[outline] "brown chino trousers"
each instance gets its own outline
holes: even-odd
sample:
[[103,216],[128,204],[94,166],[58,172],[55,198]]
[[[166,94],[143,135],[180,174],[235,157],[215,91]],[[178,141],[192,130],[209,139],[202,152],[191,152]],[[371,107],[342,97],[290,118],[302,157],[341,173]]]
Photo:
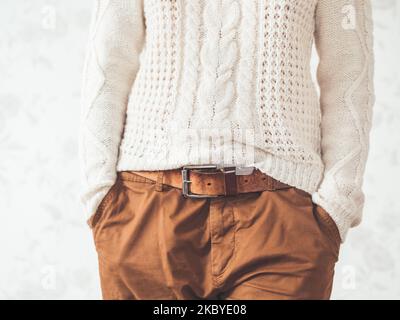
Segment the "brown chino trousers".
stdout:
[[280,190],[256,192],[218,198],[195,199],[183,197],[180,189],[159,183],[128,171],[118,172],[118,179],[102,201],[97,212],[88,222],[92,229],[99,262],[99,268],[103,299],[192,299],[330,299],[335,264],[339,256],[340,237],[335,223],[323,208],[313,203],[310,194],[295,187]]

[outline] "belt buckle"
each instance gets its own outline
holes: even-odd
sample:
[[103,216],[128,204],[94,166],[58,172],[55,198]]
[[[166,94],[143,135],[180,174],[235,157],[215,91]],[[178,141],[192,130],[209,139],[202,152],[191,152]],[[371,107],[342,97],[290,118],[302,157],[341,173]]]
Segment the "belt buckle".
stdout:
[[218,195],[209,195],[195,194],[191,193],[189,185],[190,185],[191,181],[189,180],[190,176],[190,171],[198,169],[203,170],[219,169],[219,166],[215,164],[207,164],[205,165],[189,165],[183,166],[181,171],[182,175],[182,193],[184,197],[189,198],[214,198],[221,197]]
[[[226,166],[219,164],[207,164],[205,165],[189,165],[183,166],[181,171],[182,177],[182,193],[184,197],[191,198],[215,198],[220,197],[225,195],[211,195],[195,194],[191,193],[189,185],[191,184],[190,177],[190,171],[198,169],[203,170],[220,170],[225,173],[229,173],[234,171],[236,175],[251,175],[255,167],[236,166],[232,165]],[[228,168],[233,171],[226,171],[225,168]]]

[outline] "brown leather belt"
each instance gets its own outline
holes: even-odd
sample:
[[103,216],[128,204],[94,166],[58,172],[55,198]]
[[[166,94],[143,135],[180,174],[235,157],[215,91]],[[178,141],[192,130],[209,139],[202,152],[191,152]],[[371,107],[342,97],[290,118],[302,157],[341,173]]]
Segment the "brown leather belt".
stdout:
[[126,174],[133,173],[160,183],[165,184],[177,188],[182,189],[182,193],[185,197],[196,198],[204,198],[235,195],[240,193],[244,193],[291,188],[292,186],[279,181],[255,168],[250,174],[238,174],[237,167],[232,166],[228,167],[219,167],[215,165],[190,165],[178,169],[168,170],[146,171],[123,171],[119,173],[123,176]]

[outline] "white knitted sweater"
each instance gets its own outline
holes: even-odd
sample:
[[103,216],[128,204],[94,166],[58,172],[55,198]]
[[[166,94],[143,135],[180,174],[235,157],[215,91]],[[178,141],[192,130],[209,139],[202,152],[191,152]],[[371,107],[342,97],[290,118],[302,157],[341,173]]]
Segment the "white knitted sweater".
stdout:
[[[370,0],[96,0],[84,73],[83,100],[80,133],[80,154],[83,179],[81,198],[86,207],[87,216],[92,215],[116,179],[117,170],[149,170],[178,168],[186,164],[226,163],[240,165],[254,165],[279,180],[311,193],[313,201],[323,207],[337,223],[343,242],[349,228],[360,224],[364,202],[362,184],[369,146],[373,99],[373,47],[371,9]],[[320,58],[317,78],[321,96],[312,80],[310,68],[311,51],[314,40]],[[226,139],[208,141],[212,132],[228,134]],[[248,152],[253,155],[252,162],[242,156]]]

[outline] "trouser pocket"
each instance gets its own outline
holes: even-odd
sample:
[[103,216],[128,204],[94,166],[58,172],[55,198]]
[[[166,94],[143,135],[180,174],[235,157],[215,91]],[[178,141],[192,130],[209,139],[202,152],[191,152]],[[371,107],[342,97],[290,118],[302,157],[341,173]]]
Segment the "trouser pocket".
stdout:
[[113,195],[115,192],[116,187],[118,180],[110,187],[106,194],[101,201],[96,211],[87,221],[87,223],[91,229],[95,229],[94,228],[101,219],[103,217],[103,213],[105,209],[113,199]]
[[310,202],[312,210],[312,213],[320,226],[324,235],[327,235],[328,241],[332,243],[336,251],[338,252],[340,247],[341,242],[341,238],[339,230],[336,223],[328,212],[321,206],[317,204],[312,201],[312,195],[306,191],[293,187],[293,189],[298,196],[306,198]]
[[325,232],[333,244],[336,251],[340,251],[339,250],[341,243],[341,238],[339,230],[336,223],[327,211],[321,206],[315,203],[313,203],[313,212],[316,217],[323,226]]

